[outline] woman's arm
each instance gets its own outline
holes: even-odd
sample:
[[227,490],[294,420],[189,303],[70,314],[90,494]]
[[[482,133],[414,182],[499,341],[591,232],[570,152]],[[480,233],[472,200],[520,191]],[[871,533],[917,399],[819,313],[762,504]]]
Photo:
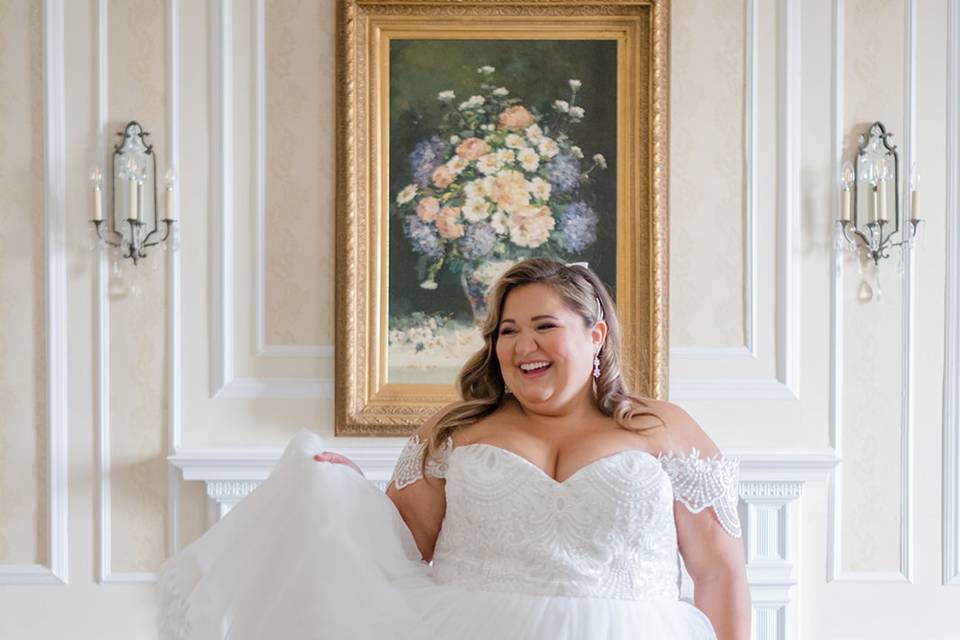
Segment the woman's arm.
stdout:
[[425,477],[399,490],[393,482],[388,486],[386,494],[394,503],[415,540],[424,562],[428,562],[432,559],[433,553],[445,512],[445,505],[444,479]]
[[[719,640],[748,640],[750,635],[751,601],[746,575],[744,548],[735,513],[736,487],[733,481],[727,486],[726,505],[722,499],[696,513],[678,498],[674,504],[679,550],[694,584],[694,604],[710,619]],[[668,451],[682,458],[689,457],[694,448],[698,450],[700,460],[722,456],[720,450],[695,421],[682,409],[672,404],[667,422]],[[721,524],[718,510],[724,514],[725,524]]]

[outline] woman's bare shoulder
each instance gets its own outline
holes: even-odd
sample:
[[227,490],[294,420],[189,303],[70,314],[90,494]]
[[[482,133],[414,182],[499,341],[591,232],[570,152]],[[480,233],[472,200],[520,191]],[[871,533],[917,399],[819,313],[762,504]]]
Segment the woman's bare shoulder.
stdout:
[[[663,428],[650,430],[651,434],[656,436],[659,448],[664,452],[669,451],[684,453],[695,447],[704,455],[713,455],[719,451],[716,445],[692,416],[682,407],[674,403],[664,400],[645,398],[643,399],[657,415],[663,419]],[[649,416],[638,416],[638,418],[649,418]]]
[[631,420],[631,426],[647,437],[661,449],[669,449],[672,441],[678,428],[682,428],[685,421],[689,416],[679,407],[669,401],[640,396],[650,413],[644,413],[634,416]]
[[487,415],[468,425],[456,429],[452,435],[454,447],[474,443],[481,440],[487,439],[505,429],[509,429],[511,424],[516,425],[517,413],[509,403],[503,403]]

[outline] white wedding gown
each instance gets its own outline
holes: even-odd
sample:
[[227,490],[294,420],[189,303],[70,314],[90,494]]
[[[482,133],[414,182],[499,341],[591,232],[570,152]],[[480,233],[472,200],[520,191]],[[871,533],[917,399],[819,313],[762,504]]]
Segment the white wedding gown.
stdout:
[[[520,639],[545,640],[713,640],[716,636],[707,616],[679,597],[679,560],[674,514],[674,486],[694,487],[683,503],[696,512],[711,505],[727,531],[740,535],[736,512],[737,460],[724,458],[709,460],[658,457],[633,449],[598,459],[559,483],[523,457],[493,445],[473,444],[452,448],[435,475],[446,477],[446,511],[431,566],[422,561],[412,536],[390,498],[347,465],[315,462],[311,457],[323,449],[319,437],[304,430],[291,441],[270,477],[203,536],[161,567],[160,637],[164,640],[408,639],[425,640]],[[414,454],[423,447],[411,438],[393,476],[399,487],[420,477]]]

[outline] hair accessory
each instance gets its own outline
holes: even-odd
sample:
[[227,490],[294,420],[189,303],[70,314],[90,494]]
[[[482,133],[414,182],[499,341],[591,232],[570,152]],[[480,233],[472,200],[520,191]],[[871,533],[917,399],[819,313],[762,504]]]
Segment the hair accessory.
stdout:
[[579,266],[589,270],[589,266],[588,262],[573,262],[571,263],[566,263],[565,266],[570,267],[575,266]]

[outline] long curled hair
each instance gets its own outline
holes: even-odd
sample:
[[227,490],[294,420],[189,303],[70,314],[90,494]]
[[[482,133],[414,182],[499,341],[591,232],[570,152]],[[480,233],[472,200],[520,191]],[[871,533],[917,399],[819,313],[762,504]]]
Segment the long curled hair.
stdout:
[[[638,432],[663,426],[663,420],[642,399],[628,388],[622,374],[620,324],[612,298],[601,280],[588,268],[579,264],[569,265],[545,258],[532,258],[515,264],[499,278],[492,288],[489,297],[488,314],[482,327],[484,346],[469,358],[458,374],[457,385],[462,400],[448,406],[433,418],[420,439],[427,443],[427,454],[423,459],[423,467],[455,430],[476,422],[495,411],[503,402],[506,390],[496,351],[504,304],[510,292],[523,285],[538,283],[547,285],[560,297],[568,308],[582,317],[585,327],[591,328],[601,319],[607,323],[606,337],[599,354],[601,375],[594,382],[597,405],[601,412],[611,417],[623,428]],[[631,419],[641,415],[652,415],[660,419],[662,424],[641,428],[632,424]]]

